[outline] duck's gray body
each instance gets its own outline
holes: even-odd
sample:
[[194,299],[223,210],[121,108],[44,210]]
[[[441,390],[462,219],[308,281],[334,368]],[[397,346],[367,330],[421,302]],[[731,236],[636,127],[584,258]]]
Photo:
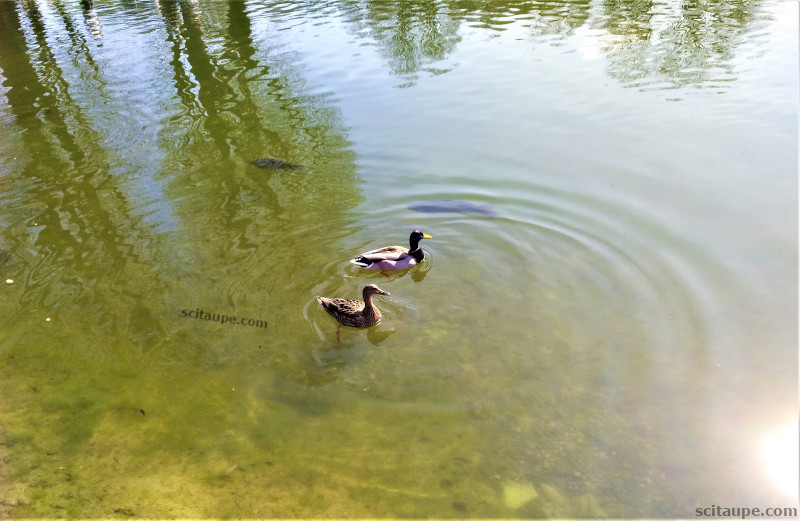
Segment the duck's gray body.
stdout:
[[472,213],[495,217],[497,213],[491,203],[474,203],[469,201],[445,199],[443,200],[436,200],[419,202],[408,205],[409,210],[426,213]]

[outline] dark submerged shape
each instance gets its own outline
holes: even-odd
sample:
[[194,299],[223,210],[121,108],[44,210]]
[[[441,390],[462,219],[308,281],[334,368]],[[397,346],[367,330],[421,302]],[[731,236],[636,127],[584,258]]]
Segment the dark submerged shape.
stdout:
[[491,217],[497,216],[493,203],[474,203],[469,201],[459,200],[445,199],[439,200],[425,201],[408,205],[409,210],[426,213],[472,213],[485,215]]
[[261,158],[251,161],[251,163],[261,168],[278,170],[276,169],[285,169],[298,170],[303,168],[303,165],[296,164],[290,163],[276,158],[267,157]]

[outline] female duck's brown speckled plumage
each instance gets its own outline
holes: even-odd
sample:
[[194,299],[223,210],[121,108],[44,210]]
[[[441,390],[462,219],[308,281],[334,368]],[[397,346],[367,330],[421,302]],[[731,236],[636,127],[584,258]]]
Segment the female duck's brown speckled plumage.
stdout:
[[[322,308],[342,325],[361,328],[367,328],[377,323],[381,317],[381,312],[372,302],[373,295],[390,295],[390,293],[382,290],[375,284],[370,284],[364,287],[362,294],[364,300],[347,299],[339,298],[329,298],[318,296],[316,298]],[[339,330],[337,327],[337,340],[339,337]]]

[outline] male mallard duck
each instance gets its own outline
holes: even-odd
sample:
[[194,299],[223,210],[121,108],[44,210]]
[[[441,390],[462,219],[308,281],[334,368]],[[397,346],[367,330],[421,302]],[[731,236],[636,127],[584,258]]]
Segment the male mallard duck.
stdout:
[[401,246],[389,246],[365,252],[351,260],[350,262],[369,270],[377,270],[386,271],[399,270],[411,267],[421,262],[425,256],[418,243],[423,239],[432,239],[430,235],[425,234],[419,230],[414,230],[410,236],[410,248],[405,248]]
[[[316,298],[322,308],[342,325],[353,327],[366,328],[375,324],[381,319],[381,312],[372,302],[373,295],[390,295],[390,293],[380,289],[376,284],[369,284],[363,288],[362,297],[365,300],[361,300],[338,298],[329,298],[318,296]],[[337,341],[340,341],[340,326],[337,326]]]

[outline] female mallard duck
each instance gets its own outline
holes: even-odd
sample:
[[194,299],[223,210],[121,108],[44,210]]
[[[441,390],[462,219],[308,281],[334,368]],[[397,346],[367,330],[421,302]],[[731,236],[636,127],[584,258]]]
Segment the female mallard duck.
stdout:
[[399,270],[411,267],[421,262],[425,256],[418,243],[423,239],[432,239],[430,235],[425,234],[419,230],[414,230],[410,236],[410,248],[405,248],[401,246],[389,246],[365,252],[351,260],[350,262],[369,270],[377,270],[386,271]]
[[[390,295],[390,293],[380,289],[376,284],[369,284],[362,289],[363,300],[336,298],[329,298],[318,296],[316,298],[322,308],[342,325],[361,328],[367,328],[377,323],[381,317],[381,312],[372,302],[373,295]],[[337,326],[337,341],[340,341],[340,326]]]

